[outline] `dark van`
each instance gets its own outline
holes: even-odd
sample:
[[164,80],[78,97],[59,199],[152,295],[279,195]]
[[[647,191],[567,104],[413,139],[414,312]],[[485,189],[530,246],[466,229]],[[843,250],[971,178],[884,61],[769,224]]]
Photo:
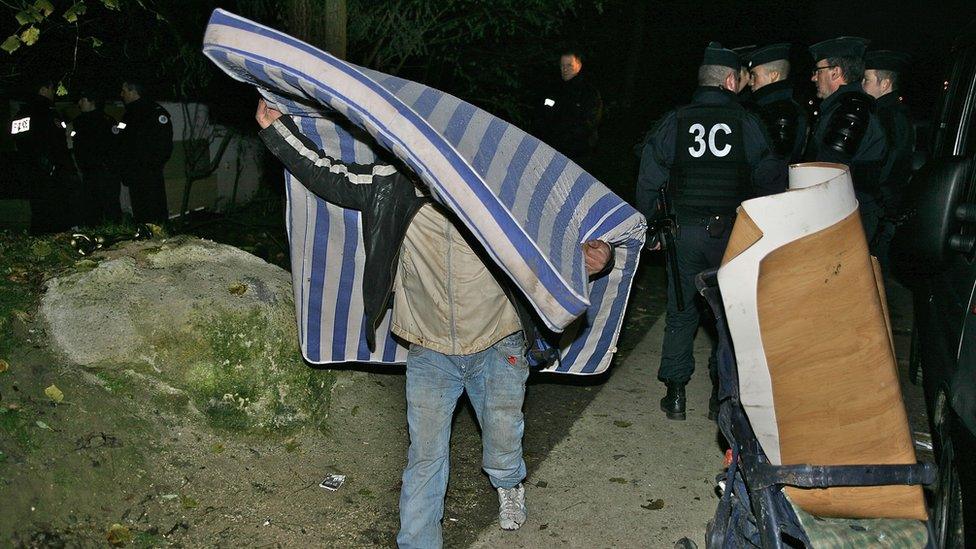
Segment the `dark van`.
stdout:
[[906,200],[916,208],[915,215],[899,229],[892,246],[895,275],[913,291],[914,323],[912,347],[912,370],[921,373],[935,452],[939,468],[939,480],[934,492],[932,514],[938,548],[976,547],[976,374],[976,302],[973,294],[976,287],[976,109],[976,25],[974,21],[954,44],[932,127],[928,161],[913,177]]

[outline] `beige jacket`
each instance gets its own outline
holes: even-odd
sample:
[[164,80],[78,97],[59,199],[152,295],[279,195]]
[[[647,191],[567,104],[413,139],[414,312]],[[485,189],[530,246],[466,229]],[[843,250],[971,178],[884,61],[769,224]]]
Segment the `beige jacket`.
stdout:
[[486,349],[501,339],[521,329],[515,309],[492,274],[455,226],[440,210],[440,206],[426,204],[419,210],[408,228],[401,248],[396,278],[394,284],[393,333],[408,341],[444,354],[457,355],[472,354]]

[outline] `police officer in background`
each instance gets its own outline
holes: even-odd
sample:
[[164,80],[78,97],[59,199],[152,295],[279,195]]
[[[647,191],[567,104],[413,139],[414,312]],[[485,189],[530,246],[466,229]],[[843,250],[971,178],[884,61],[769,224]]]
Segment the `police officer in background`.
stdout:
[[25,107],[13,121],[11,130],[25,170],[23,181],[30,186],[31,231],[37,233],[53,232],[66,230],[74,224],[73,211],[80,209],[77,201],[78,179],[67,144],[66,125],[54,105],[55,85],[52,80],[41,78],[35,88]]
[[751,75],[749,69],[750,57],[757,47],[756,45],[739,46],[731,49],[738,55],[740,64],[739,77],[739,84],[736,93],[740,102],[745,105],[749,105],[753,101],[751,85]]
[[790,66],[790,43],[777,43],[761,47],[753,52],[750,57],[750,67],[752,95],[754,109],[764,123],[774,151],[790,163],[800,162],[805,144],[808,128],[806,112],[793,98],[793,87],[789,80]]
[[120,185],[117,165],[119,158],[116,148],[116,136],[113,130],[118,122],[104,111],[104,102],[100,95],[90,90],[85,90],[79,93],[78,106],[81,112],[72,121],[73,135],[73,150],[76,162],[82,177],[86,206],[85,224],[91,226],[106,221],[117,222],[121,221],[120,197]]
[[818,97],[822,99],[817,119],[814,123],[804,155],[806,160],[840,163],[850,167],[864,231],[869,243],[874,237],[882,211],[880,200],[880,182],[882,165],[886,152],[885,136],[875,112],[875,100],[863,91],[861,84],[864,73],[863,55],[868,41],[857,37],[839,37],[815,44],[809,48],[815,62],[811,80],[815,83]]
[[164,223],[168,218],[168,212],[163,169],[172,152],[173,146],[173,131],[169,113],[161,106],[145,97],[146,90],[142,82],[129,78],[122,84],[121,97],[125,105],[125,111],[121,123],[116,126],[119,139],[120,166],[122,170],[122,183],[128,187],[132,205],[134,222]]
[[536,123],[536,133],[541,139],[566,156],[579,163],[586,163],[596,146],[598,137],[598,127],[602,118],[603,105],[600,93],[585,77],[581,55],[576,50],[565,50],[560,57],[559,63],[561,80],[543,99]]
[[[658,198],[665,185],[678,225],[675,241],[676,264],[667,264],[670,276],[676,268],[684,303],[677,304],[674,284],[669,284],[665,334],[658,378],[667,385],[667,392],[660,404],[669,419],[685,419],[686,400],[685,387],[694,370],[693,341],[700,319],[695,296],[694,277],[701,271],[718,266],[724,253],[738,205],[745,199],[783,191],[786,187],[786,164],[772,152],[761,121],[739,104],[735,95],[739,82],[739,56],[713,41],[707,48],[698,73],[698,86],[690,104],[667,113],[650,133],[643,150],[637,188],[637,209],[650,219],[659,217]],[[718,403],[715,384],[715,349],[708,363],[713,381],[710,416],[717,411]]]
[[901,79],[909,62],[909,55],[900,52],[879,50],[865,53],[865,71],[862,83],[863,90],[876,100],[876,113],[885,136],[887,151],[882,165],[879,190],[883,214],[876,236],[871,242],[871,253],[878,258],[883,270],[887,273],[889,266],[888,249],[896,228],[895,221],[901,212],[903,197],[912,169],[912,157],[915,141],[915,134],[908,110],[899,93]]

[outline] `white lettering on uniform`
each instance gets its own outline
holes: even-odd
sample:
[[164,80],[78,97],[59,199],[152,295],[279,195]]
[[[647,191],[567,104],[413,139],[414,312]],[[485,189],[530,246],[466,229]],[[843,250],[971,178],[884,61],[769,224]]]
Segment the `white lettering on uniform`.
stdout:
[[555,101],[549,98],[546,98],[544,101],[544,105],[548,107],[552,107],[555,105]]
[[706,131],[704,126],[698,122],[689,127],[689,133],[693,134],[693,137],[695,142],[694,146],[688,148],[689,154],[695,158],[701,158],[707,150],[713,155],[720,158],[728,155],[732,150],[731,144],[726,143],[720,150],[716,143],[716,135],[718,131],[722,131],[727,135],[731,135],[732,131],[730,127],[724,123],[719,123],[712,126],[708,131],[707,144],[705,139]]
[[710,130],[708,139],[709,143],[709,148],[713,155],[719,157],[723,157],[727,155],[731,152],[732,148],[731,144],[727,143],[725,145],[721,150],[717,148],[715,139],[717,130],[723,131],[726,135],[730,135],[732,132],[731,128],[726,123],[720,123],[713,126]]
[[693,134],[696,146],[687,148],[692,157],[699,158],[703,156],[707,147],[704,137],[706,132],[704,126],[699,123],[695,123],[689,129],[689,133]]
[[30,117],[25,117],[17,120],[13,120],[11,124],[11,135],[26,132],[30,130]]

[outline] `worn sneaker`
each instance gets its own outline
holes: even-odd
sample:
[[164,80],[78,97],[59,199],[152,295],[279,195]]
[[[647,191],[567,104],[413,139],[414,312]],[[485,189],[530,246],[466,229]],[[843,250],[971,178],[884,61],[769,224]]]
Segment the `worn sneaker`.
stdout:
[[516,530],[525,522],[527,515],[525,503],[525,498],[524,487],[522,483],[512,488],[498,488],[499,506],[499,521],[500,527],[504,530]]

